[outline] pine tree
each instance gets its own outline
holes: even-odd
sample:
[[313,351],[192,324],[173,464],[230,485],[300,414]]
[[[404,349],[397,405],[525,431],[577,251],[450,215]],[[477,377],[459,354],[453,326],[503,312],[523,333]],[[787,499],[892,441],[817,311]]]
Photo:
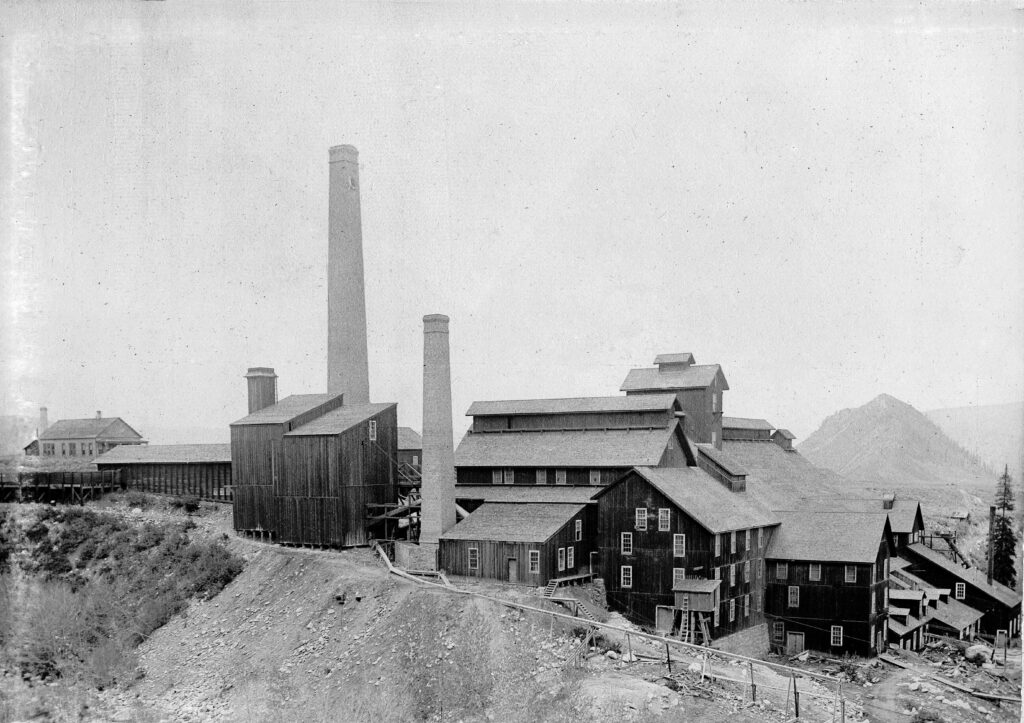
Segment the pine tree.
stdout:
[[1013,518],[1010,514],[1014,509],[1014,498],[1007,466],[998,481],[995,503],[999,509],[994,521],[992,546],[993,556],[993,579],[1016,590],[1016,580],[1015,555],[1017,538],[1013,525]]

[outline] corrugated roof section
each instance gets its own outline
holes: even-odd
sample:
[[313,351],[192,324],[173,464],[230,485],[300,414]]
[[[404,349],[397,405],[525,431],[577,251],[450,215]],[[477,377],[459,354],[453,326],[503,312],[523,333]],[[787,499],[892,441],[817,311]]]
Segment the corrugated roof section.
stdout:
[[674,394],[567,398],[488,401],[475,401],[467,412],[467,416],[486,416],[593,413],[657,411],[669,411],[677,400]]
[[908,546],[908,551],[944,570],[953,574],[963,581],[972,585],[1010,608],[1021,603],[1021,596],[1010,588],[995,581],[990,585],[987,581],[987,575],[974,568],[964,568],[919,542]]
[[[656,367],[650,368],[636,368],[630,370],[620,388],[621,391],[647,391],[680,389],[703,388],[710,386],[718,375],[722,374],[720,364],[711,365],[696,365],[677,370],[663,371]],[[722,378],[722,388],[728,391],[729,387],[723,373]]]
[[345,405],[324,414],[286,433],[285,436],[315,436],[340,434],[396,405],[395,403],[370,403],[355,405]]
[[329,394],[299,394],[286,397],[275,404],[257,411],[232,423],[232,425],[271,424],[288,422],[341,395]]
[[230,444],[182,444],[180,445],[121,445],[95,458],[93,463],[100,464],[164,464],[187,463],[231,463]]
[[583,509],[583,505],[556,504],[485,503],[462,521],[440,536],[440,540],[478,540],[482,541],[544,543]]
[[422,450],[422,439],[420,434],[411,428],[407,427],[398,427],[397,444],[397,449],[410,451],[415,450]]
[[786,511],[777,513],[782,522],[781,526],[772,537],[767,556],[774,559],[824,562],[875,563],[883,539],[887,516],[882,510],[877,513],[834,512],[817,512],[803,510],[798,512]]
[[765,419],[732,417],[723,416],[722,421],[722,425],[723,429],[733,429],[771,431],[775,427]]

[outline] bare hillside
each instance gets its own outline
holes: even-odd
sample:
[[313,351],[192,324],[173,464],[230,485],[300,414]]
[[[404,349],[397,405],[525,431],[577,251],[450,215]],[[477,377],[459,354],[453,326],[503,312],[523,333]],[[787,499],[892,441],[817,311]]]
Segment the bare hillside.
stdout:
[[951,437],[993,471],[1000,472],[1009,464],[1010,472],[1016,479],[1021,480],[1021,471],[1024,467],[1024,401],[1010,404],[948,408],[928,411],[925,415]]

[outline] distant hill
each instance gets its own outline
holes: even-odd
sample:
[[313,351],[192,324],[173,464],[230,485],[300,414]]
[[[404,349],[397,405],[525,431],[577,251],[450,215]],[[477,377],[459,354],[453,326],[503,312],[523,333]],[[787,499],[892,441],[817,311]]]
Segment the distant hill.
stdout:
[[1002,472],[1005,465],[1009,465],[1010,472],[1019,482],[1024,464],[1024,401],[1011,404],[949,408],[928,411],[924,414],[941,428],[944,432],[996,473]]
[[35,419],[11,415],[2,415],[0,419],[0,455],[14,455],[23,453],[23,449],[35,436],[35,428],[37,423]]

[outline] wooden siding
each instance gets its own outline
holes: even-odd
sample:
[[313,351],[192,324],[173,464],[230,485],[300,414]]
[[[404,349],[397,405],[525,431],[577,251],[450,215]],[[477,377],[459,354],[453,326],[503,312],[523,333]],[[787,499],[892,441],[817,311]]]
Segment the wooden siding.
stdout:
[[129,488],[153,493],[185,496],[192,495],[208,500],[219,501],[232,501],[232,471],[230,462],[186,463],[97,463],[99,470],[110,469],[122,469],[122,479]]
[[[720,449],[722,439],[722,404],[719,404],[717,412],[713,412],[713,395],[722,393],[719,380],[717,377],[707,388],[674,390],[680,405],[685,414],[684,430],[689,438],[698,443],[711,443],[714,432],[716,444]],[[672,390],[637,390],[627,392],[627,395],[644,394],[662,394]]]
[[[759,575],[760,565],[770,541],[771,528],[764,528],[762,544],[758,546],[757,528],[750,531],[750,549],[745,548],[745,531],[737,531],[736,553],[730,553],[730,534],[723,535],[720,554],[715,556],[715,537],[640,476],[632,473],[598,499],[598,546],[609,606],[620,611],[633,622],[654,626],[657,606],[675,606],[675,597],[672,588],[674,567],[685,568],[687,578],[714,579],[716,568],[723,583],[719,589],[719,626],[713,627],[713,618],[708,621],[714,639],[764,622],[763,607],[759,604],[763,596],[764,578]],[[686,534],[686,556],[673,557],[673,534]],[[658,508],[669,508],[672,512],[669,531],[658,531]],[[635,528],[635,508],[647,508],[647,530],[641,531]],[[622,555],[620,543],[622,531],[633,535],[633,554]],[[632,587],[627,589],[621,588],[620,569],[624,564],[632,567]],[[736,618],[730,622],[728,612],[730,599],[736,603]],[[730,585],[730,567],[736,565],[736,585]],[[743,580],[744,563],[750,561],[750,578]],[[744,599],[750,594],[749,615],[744,615]]]
[[268,532],[273,534],[276,523],[276,515],[274,502],[273,487],[269,485],[236,485],[234,489],[233,512],[233,523],[235,531],[252,532]]
[[231,426],[232,477],[234,481],[234,512],[235,530],[242,531],[276,532],[276,515],[273,500],[273,484],[280,454],[281,441],[287,426],[284,422],[275,424]]
[[724,439],[732,441],[771,441],[771,429],[755,429],[723,428]]
[[[557,468],[566,470],[566,486],[592,486],[596,488],[607,485],[615,481],[627,472],[629,468],[600,468],[600,485],[590,485],[590,474],[591,468],[571,468]],[[495,468],[491,467],[458,467],[456,470],[457,484],[464,485],[492,485],[494,469],[504,472],[504,467]],[[513,467],[514,485],[533,486],[538,486],[536,482],[536,473],[539,468],[545,470],[546,485],[555,486],[556,468]]]
[[652,411],[581,413],[477,416],[473,418],[473,432],[500,432],[512,430],[571,430],[586,429],[667,427],[675,416],[664,410],[652,410]]

